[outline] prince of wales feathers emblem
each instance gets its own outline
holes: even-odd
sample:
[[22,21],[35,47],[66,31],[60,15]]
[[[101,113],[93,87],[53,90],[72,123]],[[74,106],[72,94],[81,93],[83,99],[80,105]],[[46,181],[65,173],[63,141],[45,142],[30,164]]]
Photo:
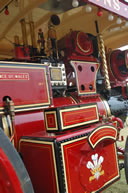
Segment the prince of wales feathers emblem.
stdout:
[[88,161],[87,165],[86,165],[89,170],[90,168],[90,171],[92,175],[93,176],[90,176],[89,180],[90,182],[95,179],[98,180],[100,176],[104,175],[104,170],[102,170],[102,165],[101,164],[103,163],[104,159],[101,155],[98,160],[98,154],[95,154],[91,156],[91,158],[93,162],[93,163],[90,161]]

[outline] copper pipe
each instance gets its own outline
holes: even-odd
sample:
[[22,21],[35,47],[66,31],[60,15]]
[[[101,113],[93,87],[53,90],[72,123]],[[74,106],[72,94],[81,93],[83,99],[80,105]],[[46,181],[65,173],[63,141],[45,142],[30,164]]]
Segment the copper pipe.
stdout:
[[23,42],[24,46],[28,46],[27,36],[26,27],[25,19],[23,19],[19,22],[21,22],[22,34]]
[[37,48],[36,40],[35,35],[34,22],[30,21],[32,22],[29,23],[30,27],[31,38],[32,46],[33,48]]

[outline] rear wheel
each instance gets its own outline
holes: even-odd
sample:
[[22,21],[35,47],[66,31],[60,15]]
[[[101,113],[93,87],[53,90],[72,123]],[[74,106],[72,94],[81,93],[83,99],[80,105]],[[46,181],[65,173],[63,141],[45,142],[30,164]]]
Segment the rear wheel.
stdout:
[[34,193],[30,178],[29,177],[24,165],[18,153],[15,149],[14,147],[9,140],[9,139],[4,133],[2,129],[0,127],[0,193]]
[[125,147],[124,161],[125,173],[125,174],[127,185],[128,183],[128,138],[127,136]]

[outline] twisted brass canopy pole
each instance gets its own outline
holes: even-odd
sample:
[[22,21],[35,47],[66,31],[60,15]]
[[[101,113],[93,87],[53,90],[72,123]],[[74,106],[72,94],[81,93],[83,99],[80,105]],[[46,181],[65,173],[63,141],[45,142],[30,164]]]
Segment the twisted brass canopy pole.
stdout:
[[100,51],[100,55],[103,68],[103,72],[105,85],[106,90],[110,91],[111,90],[111,86],[110,83],[108,70],[106,56],[105,52],[104,41],[102,36],[99,32],[98,23],[99,22],[95,21],[96,29],[96,31],[98,35],[99,47]]
[[105,87],[107,90],[111,90],[111,86],[110,83],[108,70],[106,58],[105,51],[104,43],[103,38],[101,34],[98,34],[99,45],[100,51],[100,55],[102,63],[103,69],[104,79],[105,83]]

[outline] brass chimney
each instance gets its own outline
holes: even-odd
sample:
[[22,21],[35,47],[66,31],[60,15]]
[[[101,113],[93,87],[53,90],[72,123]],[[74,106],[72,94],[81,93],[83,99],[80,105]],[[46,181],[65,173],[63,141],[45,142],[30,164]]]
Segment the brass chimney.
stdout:
[[20,45],[19,36],[15,35],[14,37],[14,41],[15,45]]
[[37,48],[36,40],[35,35],[35,33],[34,22],[32,21],[29,22],[30,27],[30,31],[31,37],[32,46],[33,48]]
[[28,46],[27,35],[26,26],[25,19],[23,19],[19,22],[21,22],[22,34],[23,42],[24,46]]

